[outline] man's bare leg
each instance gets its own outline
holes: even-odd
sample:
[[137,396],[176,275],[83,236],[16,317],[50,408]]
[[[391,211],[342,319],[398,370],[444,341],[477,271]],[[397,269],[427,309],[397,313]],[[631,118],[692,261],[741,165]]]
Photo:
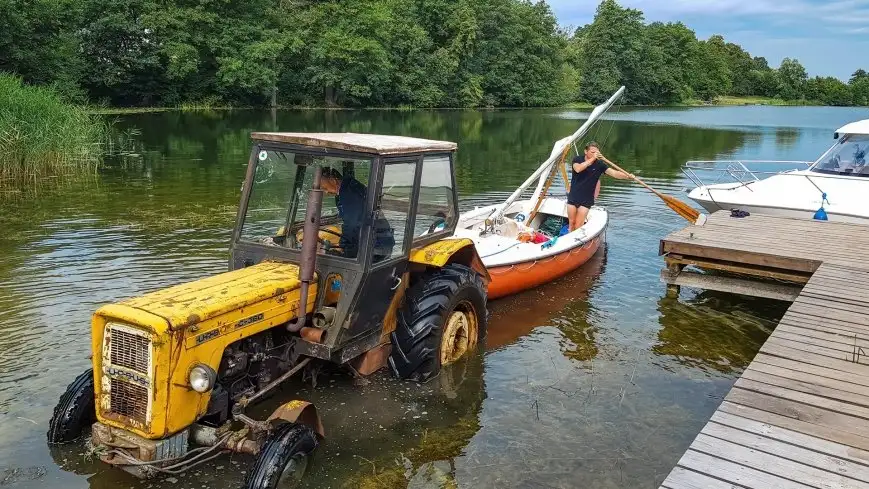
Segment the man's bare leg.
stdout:
[[589,208],[580,205],[577,209],[575,216],[575,226],[570,230],[572,231],[581,227],[585,224],[586,219],[589,212]]
[[578,209],[577,207],[569,204],[567,206],[568,221],[569,231],[573,231],[575,228],[576,217]]

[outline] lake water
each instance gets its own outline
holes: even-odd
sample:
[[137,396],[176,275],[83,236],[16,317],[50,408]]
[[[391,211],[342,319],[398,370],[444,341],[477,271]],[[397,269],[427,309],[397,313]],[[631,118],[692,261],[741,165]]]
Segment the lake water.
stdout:
[[[605,179],[600,201],[612,213],[607,246],[579,271],[539,289],[490,303],[491,317],[485,350],[422,387],[378,374],[365,386],[338,372],[321,377],[317,387],[291,383],[256,412],[261,415],[281,401],[297,396],[317,402],[328,434],[315,457],[305,487],[631,487],[657,487],[758,350],[788,305],[784,303],[685,289],[679,299],[668,299],[658,277],[663,262],[657,255],[658,239],[686,224],[653,196],[633,184]],[[0,485],[18,488],[238,487],[250,457],[228,456],[174,480],[142,482],[87,458],[79,445],[49,451],[44,435],[54,405],[67,384],[90,364],[89,316],[102,304],[226,270],[227,247],[249,151],[249,133],[256,130],[372,132],[450,140],[458,143],[457,179],[464,208],[505,198],[550,153],[552,142],[577,129],[586,114],[569,110],[519,110],[513,111],[235,111],[141,114],[117,117],[114,154],[99,175],[83,181],[56,183],[28,193],[3,192],[0,204],[0,426]],[[783,107],[724,107],[682,109],[620,110],[591,131],[605,155],[662,190],[681,197],[690,184],[678,170],[687,159],[813,159],[832,143],[832,131],[844,122],[869,117],[866,109]]]

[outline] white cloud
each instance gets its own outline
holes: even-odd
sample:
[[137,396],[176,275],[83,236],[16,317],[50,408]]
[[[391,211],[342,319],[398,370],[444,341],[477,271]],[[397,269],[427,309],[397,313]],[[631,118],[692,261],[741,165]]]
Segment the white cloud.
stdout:
[[[806,67],[810,75],[832,75],[847,79],[853,70],[866,64],[866,56],[836,56],[846,44],[852,53],[869,53],[869,0],[617,0],[621,5],[643,11],[647,21],[682,21],[702,39],[714,34],[721,34],[729,41],[736,42],[756,56],[765,56],[774,67],[786,56],[798,58]],[[547,0],[562,25],[575,26],[591,22],[600,0]]]

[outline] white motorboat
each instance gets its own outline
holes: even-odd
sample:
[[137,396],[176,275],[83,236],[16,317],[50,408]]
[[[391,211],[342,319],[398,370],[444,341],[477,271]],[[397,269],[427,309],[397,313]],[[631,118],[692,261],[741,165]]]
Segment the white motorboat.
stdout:
[[[869,124],[869,119],[846,124],[835,132],[836,143],[814,162],[779,161],[689,161],[682,170],[697,186],[687,196],[710,212],[736,209],[755,213],[812,219],[822,206],[829,220],[869,224]],[[707,184],[702,181],[710,174],[718,175],[715,183]],[[783,172],[770,169],[787,165],[793,167]]]

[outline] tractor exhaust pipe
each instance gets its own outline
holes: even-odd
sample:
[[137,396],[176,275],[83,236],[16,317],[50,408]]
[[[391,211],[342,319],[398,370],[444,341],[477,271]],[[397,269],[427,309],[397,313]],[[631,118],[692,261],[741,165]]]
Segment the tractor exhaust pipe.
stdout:
[[322,168],[318,166],[315,171],[313,184],[308,196],[308,202],[303,230],[303,237],[300,262],[300,279],[301,283],[300,292],[299,315],[296,321],[288,323],[287,329],[291,332],[299,332],[306,324],[308,292],[315,273],[321,210],[323,198],[323,192],[321,188]]

